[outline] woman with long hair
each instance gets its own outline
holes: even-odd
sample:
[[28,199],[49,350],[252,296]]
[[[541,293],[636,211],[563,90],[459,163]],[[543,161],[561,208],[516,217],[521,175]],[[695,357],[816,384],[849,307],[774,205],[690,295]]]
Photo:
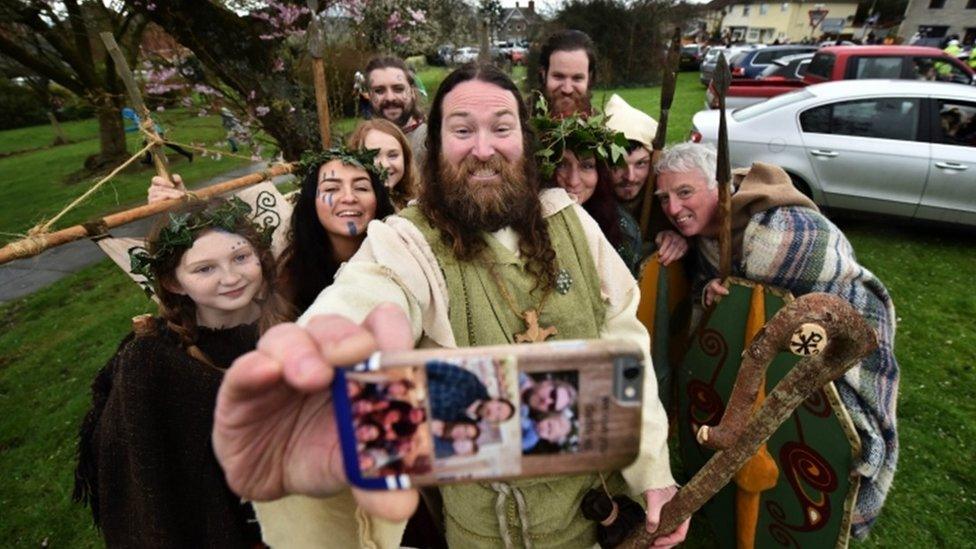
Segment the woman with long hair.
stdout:
[[377,118],[360,122],[347,140],[347,146],[351,149],[378,149],[379,153],[376,160],[381,167],[387,170],[386,186],[392,202],[397,211],[404,208],[410,200],[416,197],[418,189],[417,168],[414,164],[414,154],[406,137],[398,126],[387,120]]
[[296,316],[307,309],[322,290],[331,284],[340,265],[354,255],[365,238],[367,225],[374,219],[382,219],[394,213],[384,182],[382,171],[374,164],[376,153],[371,151],[338,148],[306,156],[302,163],[303,174],[299,197],[292,214],[289,243],[282,255],[281,282],[293,306]]
[[128,335],[92,384],[93,403],[81,426],[74,499],[88,504],[108,546],[248,546],[260,542],[260,533],[252,519],[252,508],[229,490],[210,443],[215,398],[225,370],[239,356],[255,348],[260,331],[286,319],[287,305],[275,289],[276,267],[268,236],[251,222],[250,207],[238,199],[192,203],[160,220],[151,232],[146,250],[132,249],[133,272],[146,275],[159,302],[159,317],[142,319],[135,332]]

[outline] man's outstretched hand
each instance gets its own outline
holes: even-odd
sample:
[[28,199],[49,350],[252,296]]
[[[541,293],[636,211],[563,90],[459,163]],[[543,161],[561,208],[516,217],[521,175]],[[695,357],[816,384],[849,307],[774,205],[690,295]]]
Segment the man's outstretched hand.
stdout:
[[[366,359],[375,351],[407,350],[413,347],[409,322],[402,310],[393,305],[379,305],[359,326],[342,317],[328,315],[313,317],[304,328],[294,324],[277,325],[262,336],[256,350],[239,357],[227,372],[218,394],[212,445],[231,489],[246,499],[260,501],[278,499],[290,493],[324,497],[336,494],[347,486],[330,392],[335,365],[351,365]],[[404,520],[412,514],[418,503],[417,491],[365,491],[353,489],[354,496],[367,513],[390,520]]]

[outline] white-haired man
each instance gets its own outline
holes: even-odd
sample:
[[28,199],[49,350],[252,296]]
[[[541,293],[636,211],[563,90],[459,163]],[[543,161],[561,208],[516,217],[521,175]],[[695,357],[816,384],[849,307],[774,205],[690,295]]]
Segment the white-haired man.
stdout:
[[[787,173],[777,166],[756,162],[749,170],[736,170],[731,209],[733,275],[791,291],[794,297],[814,292],[834,293],[848,300],[875,328],[879,338],[879,348],[835,382],[843,401],[851,415],[861,439],[862,451],[855,470],[862,477],[851,530],[856,537],[863,537],[878,516],[895,473],[898,451],[895,411],[899,376],[898,365],[893,352],[895,324],[894,304],[882,282],[857,262],[851,245],[841,231],[817,210],[816,204],[795,189]],[[684,142],[664,151],[656,165],[656,193],[667,217],[683,236],[694,240],[699,258],[694,287],[702,287],[706,305],[729,293],[718,278],[719,204],[715,149],[705,145]]]

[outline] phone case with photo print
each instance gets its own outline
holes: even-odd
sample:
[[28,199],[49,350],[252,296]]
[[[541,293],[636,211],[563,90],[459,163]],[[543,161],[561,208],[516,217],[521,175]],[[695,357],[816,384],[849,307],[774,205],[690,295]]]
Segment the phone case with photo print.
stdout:
[[578,340],[533,344],[379,353],[354,367],[338,369],[332,391],[346,474],[351,485],[368,489],[396,489],[463,482],[617,470],[631,464],[637,457],[640,441],[643,357],[638,346],[624,341]]

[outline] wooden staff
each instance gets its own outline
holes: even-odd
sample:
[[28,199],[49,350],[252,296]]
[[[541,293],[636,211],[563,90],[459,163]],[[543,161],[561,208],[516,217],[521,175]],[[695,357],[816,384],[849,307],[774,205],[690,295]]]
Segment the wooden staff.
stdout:
[[731,275],[732,269],[731,201],[730,184],[731,178],[728,136],[726,120],[726,97],[731,81],[731,74],[724,53],[719,53],[718,60],[714,71],[713,82],[719,101],[719,124],[716,178],[718,186],[720,230],[719,237],[719,277],[723,279]]
[[324,33],[318,11],[318,0],[308,0],[307,5],[312,14],[312,19],[309,25],[309,52],[312,57],[313,79],[322,150],[327,149],[331,146],[330,113],[328,102],[327,83],[323,57],[324,43]]
[[[687,484],[663,507],[657,532],[649,535],[642,524],[620,547],[647,548],[656,536],[672,532],[728,483],[741,467],[809,395],[840,376],[863,357],[877,348],[877,335],[846,300],[830,294],[815,293],[801,296],[776,313],[747,349],[726,412],[718,426],[701,428],[697,436],[701,443],[721,448]],[[804,356],[776,386],[753,416],[749,416],[766,369],[779,352],[786,349]]]
[[657,130],[652,143],[652,154],[651,171],[645,185],[639,220],[640,232],[644,241],[649,241],[654,237],[650,233],[650,221],[656,183],[656,176],[653,169],[658,160],[666,142],[669,114],[676,88],[676,81],[680,58],[680,51],[681,29],[677,26],[674,31],[662,71],[662,83],[660,113]]
[[141,126],[144,131],[149,134],[156,144],[150,150],[156,172],[167,180],[172,181],[169,173],[167,160],[161,148],[162,138],[157,132],[150,113],[143,100],[138,86],[123,54],[113,36],[110,32],[101,32],[100,36],[108,52],[113,59],[116,71],[126,87],[128,97],[134,109],[142,118]]
[[237,178],[190,193],[181,198],[162,201],[109,215],[93,221],[51,233],[32,236],[10,243],[0,249],[0,266],[13,260],[35,256],[48,249],[73,241],[102,234],[109,229],[174,208],[193,198],[205,199],[240,188],[256,184],[280,175],[291,173],[294,168],[294,164],[277,164],[267,170]]

